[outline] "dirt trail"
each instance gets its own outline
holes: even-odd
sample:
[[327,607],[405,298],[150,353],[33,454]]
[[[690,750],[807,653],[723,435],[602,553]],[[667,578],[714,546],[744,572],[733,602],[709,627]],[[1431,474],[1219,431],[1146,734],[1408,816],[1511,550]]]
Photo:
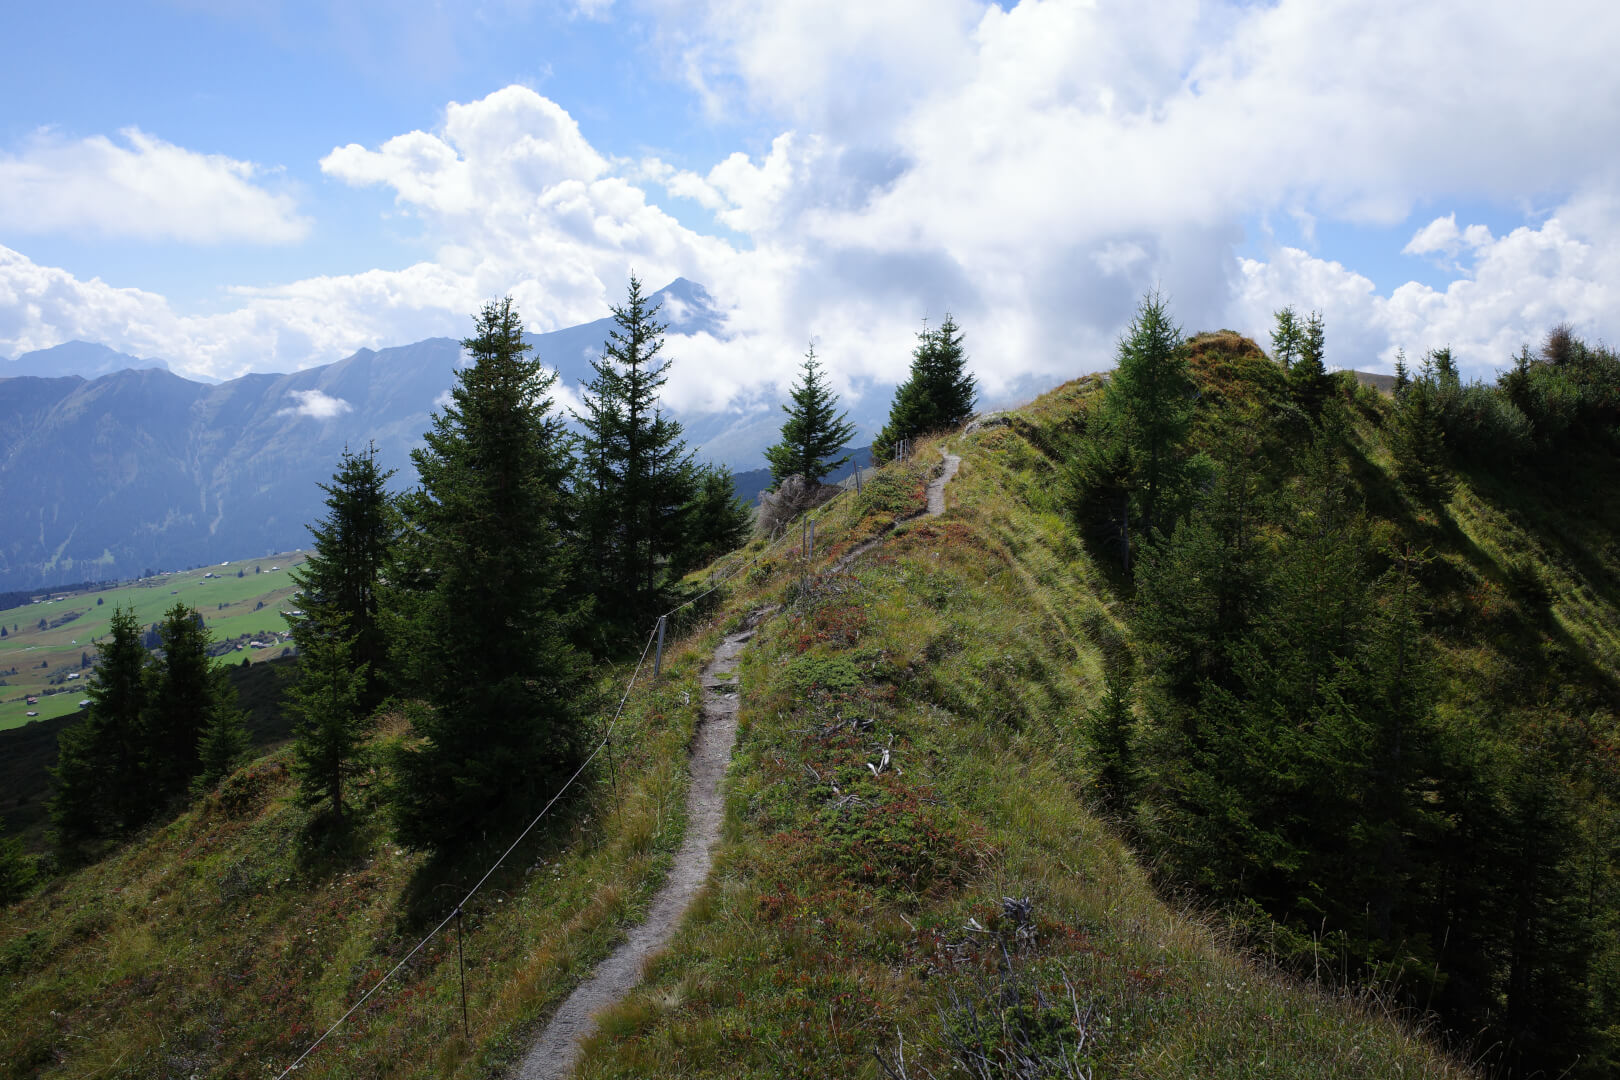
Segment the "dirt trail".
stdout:
[[737,659],[763,612],[756,612],[742,630],[723,639],[701,677],[703,689],[702,718],[695,734],[690,761],[691,780],[687,800],[687,830],[667,880],[654,897],[646,920],[631,930],[627,941],[597,967],[596,971],[566,999],[531,1048],[515,1075],[515,1080],[558,1080],[570,1074],[579,1056],[583,1040],[595,1031],[595,1013],[623,998],[640,980],[645,959],[668,944],[679,920],[707,878],[722,820],[723,801],[719,788],[735,743],[738,704]]
[[[702,673],[703,713],[691,753],[691,782],[687,800],[688,828],[668,878],[654,898],[646,920],[631,930],[627,941],[611,954],[562,1004],[525,1057],[513,1080],[561,1080],[571,1073],[579,1057],[582,1043],[595,1031],[595,1014],[620,1000],[640,981],[644,961],[668,943],[682,915],[707,878],[720,829],[723,805],[719,787],[735,743],[739,688],[734,676],[738,655],[768,610],[755,611],[742,630],[725,638]],[[927,517],[944,513],[944,486],[956,475],[961,458],[942,448],[944,468],[927,487]],[[880,537],[864,543],[841,558],[833,569],[842,570],[861,554],[882,542]]]
[[[946,484],[955,477],[961,462],[960,456],[949,453],[947,448],[942,447],[941,451],[944,463],[940,475],[929,483],[926,490],[927,508],[921,516],[938,516],[945,511],[944,489]],[[882,543],[886,536],[880,535],[857,546],[841,557],[832,567],[833,572],[843,572],[861,555]]]
[[927,490],[927,516],[938,516],[945,511],[944,487],[957,473],[961,460],[959,456],[949,453],[948,449],[942,447],[942,455],[944,459],[944,466],[940,475],[929,484]]

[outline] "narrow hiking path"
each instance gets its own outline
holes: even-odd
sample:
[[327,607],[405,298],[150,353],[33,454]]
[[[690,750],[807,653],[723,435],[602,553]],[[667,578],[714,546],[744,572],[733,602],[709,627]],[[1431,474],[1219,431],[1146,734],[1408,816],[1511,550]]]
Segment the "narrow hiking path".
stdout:
[[737,658],[766,612],[755,612],[740,631],[726,637],[714,651],[710,664],[702,671],[702,717],[695,733],[690,758],[691,779],[686,804],[688,822],[685,836],[666,881],[653,898],[645,921],[631,929],[627,940],[597,967],[596,971],[567,997],[530,1049],[515,1076],[519,1080],[558,1080],[571,1074],[585,1040],[596,1030],[595,1014],[621,999],[640,981],[644,960],[668,943],[679,920],[708,877],[722,821],[723,800],[718,787],[728,765],[736,736],[738,704]]
[[[584,1042],[596,1029],[595,1014],[620,1000],[640,982],[644,961],[670,942],[679,921],[709,875],[722,820],[723,799],[718,788],[728,766],[736,738],[740,687],[735,677],[738,656],[771,609],[753,611],[742,629],[722,640],[702,674],[702,718],[695,733],[690,762],[691,779],[687,800],[688,828],[668,878],[653,899],[646,920],[632,929],[626,941],[598,966],[594,973],[567,997],[531,1047],[514,1076],[514,1080],[559,1080],[570,1075],[580,1056]],[[961,458],[942,447],[943,469],[927,486],[927,510],[918,516],[937,516],[945,511],[944,487],[957,473]],[[832,568],[836,572],[844,570],[855,558],[882,542],[880,536],[847,553]]]
[[[961,462],[960,456],[950,453],[947,447],[941,446],[943,465],[940,475],[931,480],[926,489],[927,507],[923,513],[904,520],[913,520],[917,517],[928,516],[938,516],[945,511],[944,489],[946,484],[955,477]],[[832,567],[833,572],[843,572],[860,556],[882,543],[888,537],[886,533],[864,542],[843,555]]]
[[947,448],[942,447],[942,455],[944,459],[944,466],[940,475],[929,484],[927,490],[927,516],[937,516],[943,513],[945,509],[944,489],[946,484],[955,477],[961,462],[960,456],[950,453]]

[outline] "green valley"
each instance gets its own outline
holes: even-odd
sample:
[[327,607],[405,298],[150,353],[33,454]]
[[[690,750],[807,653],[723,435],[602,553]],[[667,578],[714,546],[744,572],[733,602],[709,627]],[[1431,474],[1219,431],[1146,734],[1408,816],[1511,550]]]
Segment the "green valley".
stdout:
[[132,610],[138,623],[149,627],[161,621],[164,613],[178,601],[199,610],[217,646],[229,645],[229,653],[222,653],[221,662],[262,661],[282,654],[287,645],[288,626],[281,612],[297,609],[297,589],[286,572],[301,563],[305,555],[296,551],[161,574],[106,589],[73,592],[41,591],[36,601],[0,611],[0,623],[8,632],[0,642],[0,730],[76,712],[83,697],[83,682],[92,676],[97,640],[106,634],[112,612],[122,607]]

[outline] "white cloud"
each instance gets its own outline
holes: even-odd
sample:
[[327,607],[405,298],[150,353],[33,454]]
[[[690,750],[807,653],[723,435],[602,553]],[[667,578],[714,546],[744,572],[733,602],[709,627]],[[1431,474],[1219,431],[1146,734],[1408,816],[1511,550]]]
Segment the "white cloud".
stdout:
[[290,195],[269,191],[255,182],[264,171],[252,163],[185,149],[131,127],[121,131],[122,145],[100,135],[71,141],[44,129],[27,139],[19,153],[0,155],[0,228],[22,233],[83,232],[203,244],[236,241],[284,245],[303,239],[310,227]]
[[1607,191],[1576,196],[1538,228],[1520,227],[1497,239],[1479,225],[1457,230],[1454,217],[1441,218],[1422,229],[1413,242],[1423,251],[1455,252],[1467,248],[1466,275],[1441,290],[1412,281],[1380,296],[1370,280],[1338,264],[1295,249],[1283,249],[1268,262],[1244,260],[1237,302],[1243,328],[1260,336],[1269,328],[1272,312],[1287,304],[1323,309],[1329,336],[1328,360],[1339,367],[1390,370],[1397,347],[1415,357],[1432,348],[1450,346],[1467,376],[1484,377],[1507,365],[1522,344],[1535,344],[1553,324],[1567,323],[1585,337],[1614,339],[1614,313],[1620,305],[1620,206]]
[[298,405],[280,410],[276,415],[299,415],[318,420],[329,420],[353,411],[353,406],[346,400],[328,395],[317,389],[290,392],[289,396],[297,400]]
[[1419,230],[1402,250],[1402,254],[1421,255],[1441,254],[1454,259],[1464,247],[1476,251],[1492,244],[1493,238],[1488,227],[1480,224],[1470,225],[1460,231],[1457,226],[1455,212],[1444,217],[1435,219]]
[[[1112,5],[1026,0],[1009,10],[972,0],[896,0],[895,4],[786,0],[769,5],[638,0],[655,42],[715,113],[742,119],[767,137],[694,170],[604,155],[559,104],[517,85],[446,109],[438,128],[333,149],[321,166],[334,181],[391,190],[398,209],[419,222],[435,253],[413,266],[237,291],[237,309],[205,318],[173,313],[161,296],[84,281],[0,251],[0,350],[86,337],[215,375],[333,360],[353,349],[459,332],[486,298],[511,293],[532,329],[543,330],[601,317],[633,268],[653,288],[678,275],[708,284],[725,314],[724,333],[671,339],[670,402],[684,408],[751,409],[789,384],[811,336],[843,392],[902,374],[921,318],[957,314],[977,372],[990,395],[1109,364],[1115,338],[1145,288],[1163,286],[1188,329],[1227,325],[1265,336],[1273,309],[1287,303],[1327,313],[1331,362],[1361,367],[1448,341],[1481,371],[1564,317],[1593,336],[1619,337],[1620,217],[1602,197],[1617,173],[1612,148],[1589,133],[1620,124],[1620,68],[1606,56],[1620,32],[1620,7],[1449,0],[1414,8],[1397,0],[1287,0],[1265,5]],[[1413,283],[1384,294],[1343,259],[1284,248],[1259,261],[1234,258],[1246,221],[1291,217],[1307,235],[1332,236],[1328,223],[1404,223],[1418,206],[1550,206],[1504,236],[1447,214],[1414,231],[1407,253],[1439,260],[1461,278],[1442,290]],[[655,187],[711,212],[724,238],[683,226],[647,198]]]

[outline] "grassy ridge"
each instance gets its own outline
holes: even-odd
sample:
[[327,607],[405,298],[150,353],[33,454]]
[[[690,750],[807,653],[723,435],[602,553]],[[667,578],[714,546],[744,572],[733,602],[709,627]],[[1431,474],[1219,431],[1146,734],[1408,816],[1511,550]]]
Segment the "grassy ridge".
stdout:
[[[1462,1071],[1371,1003],[1306,988],[1245,961],[1202,924],[1164,905],[1129,852],[1087,807],[1076,720],[1099,694],[1103,652],[1119,641],[1119,624],[1070,528],[1044,504],[1049,466],[1023,431],[1046,410],[1070,408],[1083,387],[1069,385],[1008,425],[956,440],[965,460],[943,518],[906,524],[846,575],[828,572],[838,555],[892,512],[867,498],[831,511],[818,531],[831,545],[811,568],[787,561],[758,576],[733,611],[779,596],[788,604],[743,655],[742,741],[731,771],[726,837],[714,880],[671,949],[654,963],[647,982],[607,1017],[580,1070],[581,1077],[882,1075],[876,1053],[898,1072],[902,1044],[909,1076],[945,1075],[973,1046],[993,1055],[1014,1045],[1111,1076],[1438,1076]],[[1003,901],[1029,898],[1029,915]]]
[[[455,941],[440,936],[300,1070],[314,1076],[489,1076],[520,1055],[533,1028],[620,938],[655,890],[684,827],[685,749],[698,714],[698,673],[724,629],[762,606],[782,604],[743,655],[741,738],[728,780],[727,825],[714,879],[644,985],[608,1015],[580,1070],[581,1076],[882,1076],[875,1050],[910,1076],[945,1075],[979,1019],[1033,1052],[1081,1059],[1100,1076],[1439,1076],[1461,1071],[1372,1002],[1302,986],[1253,963],[1157,897],[1139,863],[1089,807],[1077,720],[1099,695],[1104,656],[1124,641],[1105,572],[1092,564],[1056,511],[1042,439],[1084,400],[1084,383],[1058,389],[1001,425],[952,443],[965,458],[943,518],[913,521],[938,452],[931,444],[826,510],[810,564],[779,544],[741,577],[714,614],[669,649],[663,678],[637,686],[616,742],[617,793],[600,767],[547,835],[524,846],[465,913],[471,1039],[462,1036]],[[0,1076],[274,1075],[433,926],[506,841],[499,829],[434,865],[391,844],[373,818],[342,846],[300,841],[308,819],[292,805],[284,751],[241,771],[196,809],[8,911],[0,937]],[[886,537],[843,574],[831,570],[857,543]],[[603,679],[603,710],[623,679]]]

